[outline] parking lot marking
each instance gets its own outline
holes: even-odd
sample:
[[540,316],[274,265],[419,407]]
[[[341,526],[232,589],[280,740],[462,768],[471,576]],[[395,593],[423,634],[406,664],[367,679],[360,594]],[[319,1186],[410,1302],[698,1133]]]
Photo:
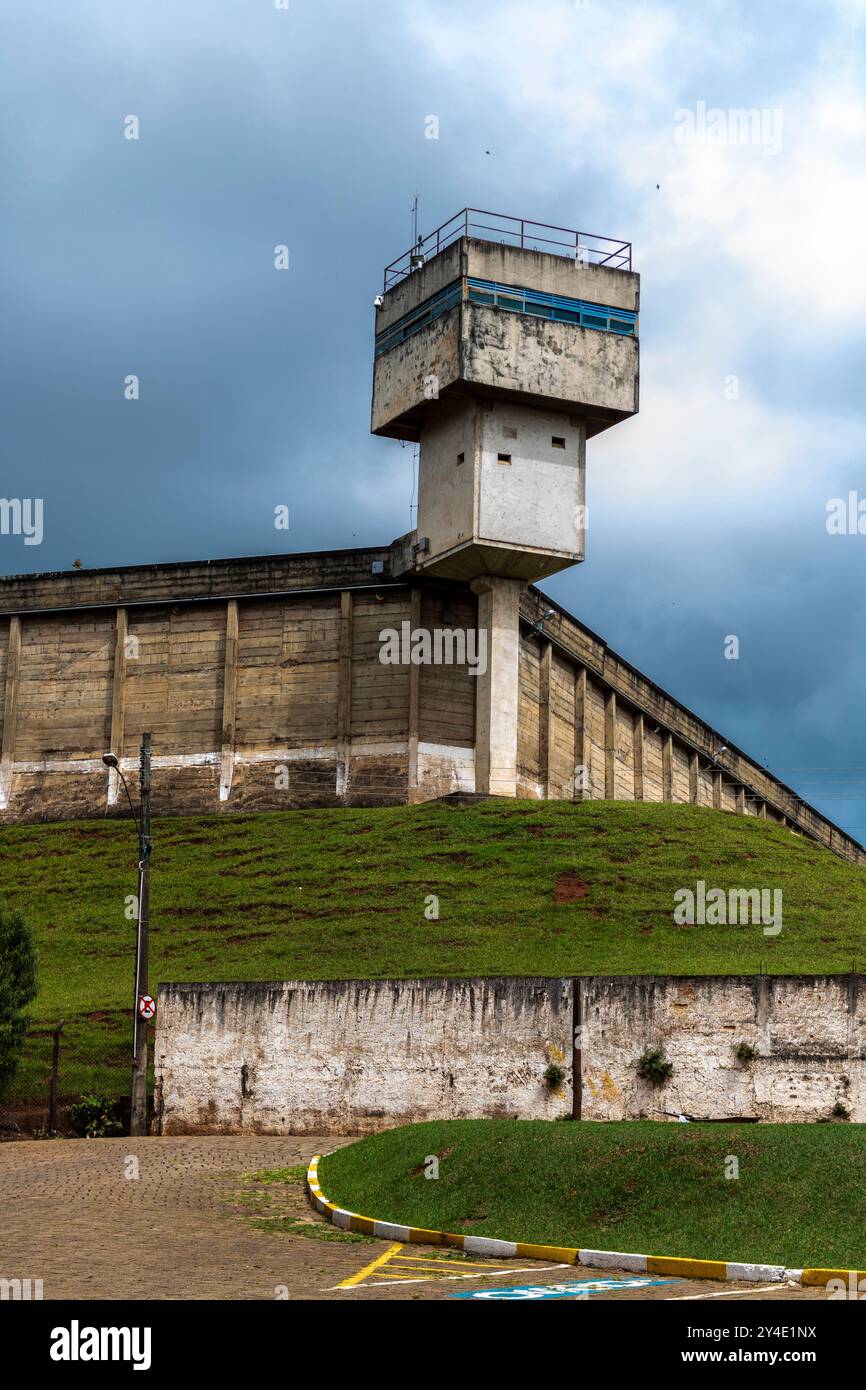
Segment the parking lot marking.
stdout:
[[402,1244],[394,1242],[386,1251],[363,1268],[357,1273],[349,1277],[335,1287],[344,1288],[355,1286],[374,1272],[377,1268],[385,1263],[396,1253],[403,1248]]
[[336,1290],[357,1288],[363,1284],[384,1286],[408,1283],[473,1279],[499,1275],[547,1272],[571,1267],[564,1264],[542,1265],[523,1267],[493,1262],[469,1261],[445,1255],[431,1255],[401,1254],[405,1247],[400,1243],[394,1243],[385,1252],[356,1273],[335,1286]]
[[672,1280],[640,1277],[630,1277],[622,1279],[608,1278],[574,1281],[560,1284],[517,1286],[480,1290],[449,1295],[454,1299],[491,1300],[534,1300],[550,1298],[575,1298],[588,1301],[592,1293],[611,1292],[622,1290],[637,1289],[669,1284]]

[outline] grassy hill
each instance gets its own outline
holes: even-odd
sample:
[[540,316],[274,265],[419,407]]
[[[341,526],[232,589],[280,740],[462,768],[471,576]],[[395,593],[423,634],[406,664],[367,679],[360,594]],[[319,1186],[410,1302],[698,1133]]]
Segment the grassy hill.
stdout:
[[[562,1124],[539,1121],[460,1120],[425,1123],[383,1132],[325,1157],[318,1168],[323,1191],[330,1200],[362,1215],[429,1229],[564,1246],[727,1261],[782,1264],[790,1268],[863,1268],[866,1263],[866,1187],[860,1127],[843,1124],[810,1125],[662,1124],[652,1121]],[[438,1182],[424,1179],[425,1160],[435,1153],[440,1159]],[[740,1162],[738,1180],[726,1178],[731,1154]]]
[[[606,973],[820,973],[866,969],[866,872],[771,822],[687,806],[624,802],[550,803],[502,801],[457,810],[440,804],[379,809],[342,809],[204,818],[172,818],[155,822],[152,879],[151,987],[160,981],[516,974],[567,975]],[[69,1095],[90,1085],[122,1091],[126,1081],[135,924],[124,917],[125,897],[136,890],[136,843],[130,822],[103,821],[0,827],[0,896],[24,911],[36,930],[40,960],[40,994],[31,1010],[37,1031],[16,1086],[19,1095],[46,1095],[50,1026],[65,1018],[63,1089]],[[782,889],[783,930],[768,938],[759,926],[676,926],[673,892],[700,879],[709,887]],[[429,894],[439,897],[439,920],[424,917]]]

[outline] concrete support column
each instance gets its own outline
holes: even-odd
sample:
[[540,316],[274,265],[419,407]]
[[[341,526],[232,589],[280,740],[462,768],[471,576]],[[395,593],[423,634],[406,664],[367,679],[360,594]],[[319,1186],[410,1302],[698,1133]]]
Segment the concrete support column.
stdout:
[[551,779],[552,745],[552,705],[551,694],[552,644],[548,641],[542,644],[539,678],[539,779],[543,787],[545,799],[550,799],[552,794]]
[[[354,614],[353,595],[350,590],[343,590],[340,595],[339,644],[338,661],[337,732],[338,754],[335,791],[338,796],[345,796],[348,791],[350,778],[352,702],[352,663]],[[418,667],[410,666],[410,735],[412,726],[412,673],[417,671]],[[415,715],[417,721],[417,704],[418,692],[417,676],[414,687]],[[413,780],[411,761],[411,740],[410,736],[410,773],[409,777],[410,799]],[[417,776],[417,736],[415,742],[415,776]],[[415,611],[415,595],[413,591],[413,624]],[[420,596],[417,606],[420,613]]]
[[713,807],[718,810],[722,809],[722,773],[714,770],[712,778],[713,798]]
[[[125,724],[125,704],[128,622],[127,610],[119,607],[116,612],[114,658],[112,682],[112,703],[109,748],[121,761],[123,756]],[[107,796],[107,805],[112,806],[117,802],[120,788],[120,779],[117,771],[112,768],[109,772]]]
[[10,618],[9,640],[7,648],[2,739],[0,746],[0,810],[8,806],[12,789],[16,735],[21,644],[21,617],[13,614]]
[[[418,800],[419,769],[418,764],[420,693],[421,666],[412,662],[409,666],[408,715],[408,798],[411,804]],[[411,590],[410,601],[410,630],[414,632],[421,628],[421,589],[417,587]],[[347,683],[351,678],[350,670],[347,674]],[[351,593],[347,596],[351,601]]]
[[689,796],[691,804],[699,804],[699,788],[700,784],[699,773],[699,758],[697,753],[691,753],[689,764]]
[[223,712],[221,734],[221,750],[219,796],[221,802],[229,799],[234,771],[237,679],[238,625],[238,602],[230,599],[227,603],[223,687]]
[[589,775],[589,763],[586,734],[587,676],[586,668],[580,667],[575,674],[574,698],[575,702],[574,737],[574,800],[581,801],[589,799],[591,795],[588,779]]
[[486,642],[486,670],[476,678],[475,786],[479,793],[515,797],[517,790],[517,745],[520,631],[519,626],[519,601],[526,586],[524,581],[486,575],[470,585],[478,598],[479,642]]
[[662,767],[663,801],[668,802],[673,802],[673,743],[672,734],[663,734],[662,747]]
[[633,792],[635,801],[643,801],[644,795],[644,716],[636,712],[633,718]]
[[605,705],[604,730],[605,758],[604,766],[605,788],[605,799],[610,800],[615,799],[616,719],[616,693],[610,689],[606,694]]

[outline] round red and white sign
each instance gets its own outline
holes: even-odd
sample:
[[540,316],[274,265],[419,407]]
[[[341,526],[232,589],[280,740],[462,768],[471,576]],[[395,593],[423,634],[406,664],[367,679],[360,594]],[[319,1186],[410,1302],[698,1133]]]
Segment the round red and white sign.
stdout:
[[149,995],[142,995],[139,1000],[139,1013],[144,1019],[148,1020],[154,1017],[156,1010],[156,1005],[154,999]]

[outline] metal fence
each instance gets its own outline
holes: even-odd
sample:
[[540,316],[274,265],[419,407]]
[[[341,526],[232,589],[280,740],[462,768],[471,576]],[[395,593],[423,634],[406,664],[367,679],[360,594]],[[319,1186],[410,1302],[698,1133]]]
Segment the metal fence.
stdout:
[[457,239],[467,236],[532,250],[543,251],[570,259],[631,271],[632,257],[631,243],[617,239],[531,220],[474,208],[465,208],[426,236],[419,238],[416,244],[385,268],[383,288],[387,291]]
[[0,1098],[0,1135],[8,1138],[23,1134],[69,1133],[69,1108],[83,1096],[92,1095],[126,1102],[129,1096],[132,1060],[132,1010],[98,1011],[55,1022],[33,1022],[25,1037],[16,1072]]

